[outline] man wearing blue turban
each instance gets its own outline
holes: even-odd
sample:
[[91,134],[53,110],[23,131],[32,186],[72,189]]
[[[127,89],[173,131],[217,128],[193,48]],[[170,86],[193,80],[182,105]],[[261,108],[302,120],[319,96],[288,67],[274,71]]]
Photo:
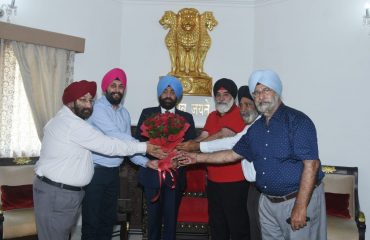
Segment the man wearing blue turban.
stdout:
[[194,163],[218,163],[233,162],[243,158],[253,163],[256,171],[256,187],[261,191],[261,197],[259,201],[259,213],[263,240],[282,240],[286,239],[297,240],[308,239],[327,240],[326,227],[326,217],[325,196],[322,181],[324,174],[321,169],[321,164],[319,159],[316,129],[314,124],[308,116],[301,112],[285,105],[281,100],[282,84],[278,75],[270,70],[259,70],[252,73],[248,84],[256,106],[262,116],[249,129],[236,144],[233,149],[209,154],[199,154],[187,153],[179,163],[183,165]]
[[[177,215],[183,191],[184,191],[186,182],[185,175],[185,168],[179,168],[175,189],[170,188],[171,184],[167,181],[171,179],[171,177],[167,172],[166,183],[160,185],[159,181],[158,172],[152,169],[140,167],[139,174],[139,182],[144,188],[144,193],[148,209],[148,240],[172,240],[176,239],[176,233]],[[147,108],[143,110],[139,119],[136,131],[136,138],[142,141],[148,141],[148,138],[142,136],[140,128],[144,121],[155,114],[168,112],[180,115],[191,125],[185,134],[184,141],[196,138],[194,121],[192,115],[186,112],[176,109],[176,105],[182,99],[183,89],[181,83],[176,77],[170,76],[165,76],[160,78],[157,87],[157,93],[159,104],[159,106]],[[154,202],[152,200],[159,192],[161,193],[160,198]],[[153,156],[147,155],[149,160],[157,160]],[[162,223],[163,225],[163,236],[161,239],[162,231]]]

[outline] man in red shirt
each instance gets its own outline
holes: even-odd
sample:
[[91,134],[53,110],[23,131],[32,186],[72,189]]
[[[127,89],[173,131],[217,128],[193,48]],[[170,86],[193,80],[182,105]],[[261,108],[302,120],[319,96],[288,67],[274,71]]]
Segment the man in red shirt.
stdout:
[[[208,173],[207,192],[209,212],[209,221],[212,240],[245,240],[250,238],[248,215],[245,205],[247,200],[249,185],[243,174],[240,161],[235,163],[220,165],[207,165],[207,171]],[[195,141],[209,141],[220,138],[232,136],[244,129],[245,123],[241,117],[239,108],[235,104],[235,100],[237,93],[237,86],[231,79],[222,78],[216,82],[213,89],[216,111],[213,111],[208,117],[205,125],[200,135]],[[177,149],[187,150],[186,143]]]

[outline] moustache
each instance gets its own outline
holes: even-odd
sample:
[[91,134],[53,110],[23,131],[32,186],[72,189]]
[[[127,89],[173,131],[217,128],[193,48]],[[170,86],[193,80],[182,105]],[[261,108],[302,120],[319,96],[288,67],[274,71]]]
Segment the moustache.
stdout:
[[85,112],[91,112],[92,110],[92,108],[84,108],[80,111]]
[[111,96],[116,95],[122,96],[123,94],[119,92],[111,92],[110,94]]

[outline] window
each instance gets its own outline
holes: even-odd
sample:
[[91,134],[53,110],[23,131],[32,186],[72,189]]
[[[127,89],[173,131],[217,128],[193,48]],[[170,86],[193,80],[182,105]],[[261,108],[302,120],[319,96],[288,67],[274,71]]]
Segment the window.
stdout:
[[28,101],[24,87],[23,82],[18,63],[16,58],[10,41],[0,39],[0,48],[0,157],[38,156],[41,148],[41,144],[37,134],[35,124],[32,115],[30,105]]

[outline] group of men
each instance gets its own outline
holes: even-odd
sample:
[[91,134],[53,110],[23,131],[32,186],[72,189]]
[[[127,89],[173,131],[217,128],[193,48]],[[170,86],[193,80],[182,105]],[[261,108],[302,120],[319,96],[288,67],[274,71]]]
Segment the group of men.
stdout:
[[[160,184],[158,176],[158,162],[168,155],[160,147],[149,143],[147,138],[141,135],[140,127],[146,119],[157,113],[173,113],[184,117],[190,126],[184,137],[184,142],[177,145],[178,153],[173,160],[175,165],[184,166],[197,163],[207,163],[207,193],[209,209],[209,222],[212,240],[285,239],[326,239],[325,201],[321,181],[323,175],[319,159],[315,126],[306,115],[283,104],[281,100],[282,84],[278,75],[270,70],[259,70],[252,73],[248,85],[238,88],[232,80],[223,78],[215,82],[213,89],[216,110],[210,114],[200,135],[196,136],[193,115],[175,108],[182,98],[183,90],[180,80],[172,76],[161,77],[157,85],[159,106],[143,109],[135,132],[132,137],[130,116],[122,102],[127,83],[126,73],[121,69],[115,68],[106,73],[101,82],[102,96],[93,104],[96,93],[96,83],[84,80],[70,84],[64,91],[62,109],[45,126],[40,157],[35,168],[34,197],[37,230],[39,239],[68,239],[75,224],[82,204],[82,239],[111,239],[116,217],[119,188],[119,168],[125,156],[129,156],[131,161],[140,166],[138,181],[143,187],[148,210],[148,240],[175,240],[178,209],[186,183],[185,175],[186,167],[177,168],[175,187],[168,183]],[[170,181],[171,177],[166,177],[164,181]],[[152,201],[159,194],[159,199]]]

